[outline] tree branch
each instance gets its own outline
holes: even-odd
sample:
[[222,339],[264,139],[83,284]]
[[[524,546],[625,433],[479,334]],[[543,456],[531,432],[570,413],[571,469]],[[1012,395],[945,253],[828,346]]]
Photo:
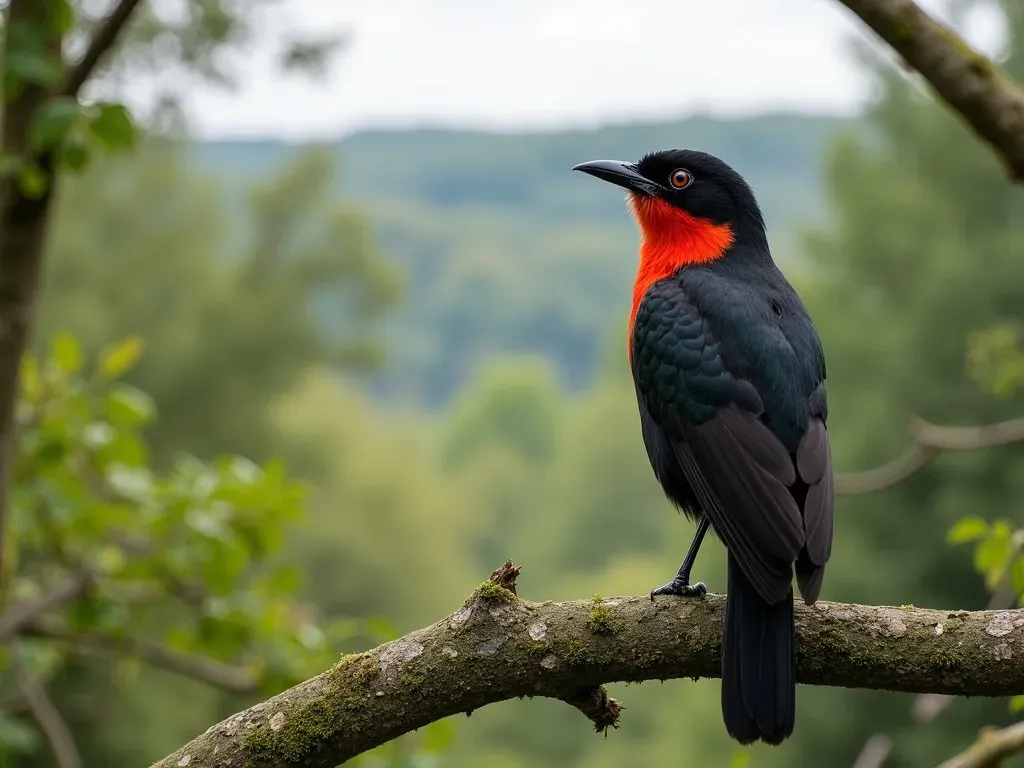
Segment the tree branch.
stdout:
[[[51,156],[47,153],[37,160],[44,185],[39,195],[30,198],[19,188],[17,174],[9,171],[0,178],[0,575],[3,571],[7,548],[9,492],[14,458],[15,425],[14,414],[19,385],[20,364],[29,339],[42,267],[45,234],[55,187]],[[51,95],[47,88],[35,83],[22,83],[16,96],[4,106],[0,120],[0,148],[5,156],[23,161],[30,157],[30,129],[40,108]],[[12,53],[11,37],[15,34],[39,34],[42,53],[60,59],[61,39],[50,17],[52,5],[34,0],[9,0],[5,23],[8,40],[4,47],[2,67],[5,72],[16,71],[7,59]]]
[[191,678],[228,692],[244,694],[258,690],[260,681],[256,675],[246,669],[221,662],[211,658],[180,653],[158,643],[135,637],[122,638],[91,633],[78,633],[41,622],[35,622],[24,628],[27,635],[60,641],[79,651],[130,655],[150,665]]
[[874,734],[865,743],[853,764],[852,768],[883,768],[891,753],[893,745],[892,739],[883,734]]
[[992,148],[1003,161],[1015,181],[1024,183],[1024,92],[985,56],[975,51],[958,35],[926,14],[911,0],[839,0],[858,16],[901,56],[907,63],[927,80],[936,94],[961,116],[979,137]]
[[22,695],[30,713],[40,727],[49,744],[58,768],[82,768],[82,762],[72,734],[64,719],[43,686],[30,671],[16,652],[12,656],[12,665],[17,686]]
[[1010,756],[1024,751],[1024,723],[1018,723],[999,730],[990,728],[982,729],[977,740],[965,751],[941,764],[938,768],[993,768]]
[[[486,582],[453,614],[435,624],[361,654],[345,656],[332,669],[218,724],[154,766],[164,768],[187,764],[193,768],[209,768],[229,762],[250,767],[334,766],[402,734],[448,716],[516,697],[543,696],[564,700],[584,710],[600,730],[618,724],[618,703],[609,708],[602,683],[719,676],[724,597],[710,594],[704,599],[629,597],[559,603],[526,602],[492,581]],[[985,696],[1024,694],[1024,611],[956,612],[818,602],[814,607],[797,606],[798,678],[801,683],[909,692]],[[592,705],[578,706],[589,695]]]
[[121,33],[134,12],[142,0],[121,0],[101,23],[95,32],[82,58],[70,68],[64,90],[65,95],[76,96],[86,82],[116,43]]
[[92,586],[94,578],[93,571],[83,568],[66,581],[54,587],[35,598],[15,604],[0,615],[0,643],[6,642],[49,611],[61,606],[80,596]]
[[942,451],[961,451],[995,447],[1024,441],[1024,417],[983,426],[955,427],[935,425],[914,416],[909,431],[916,444],[901,456],[879,467],[861,472],[837,474],[835,478],[836,493],[849,495],[871,493],[896,485],[924,468]]

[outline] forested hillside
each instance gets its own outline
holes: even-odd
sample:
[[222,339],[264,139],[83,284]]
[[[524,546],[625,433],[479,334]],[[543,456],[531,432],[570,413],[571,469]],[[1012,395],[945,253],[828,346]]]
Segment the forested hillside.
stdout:
[[[569,171],[578,161],[601,158],[638,158],[645,152],[673,146],[697,148],[722,156],[746,175],[759,194],[778,260],[791,265],[798,259],[797,228],[826,216],[820,167],[827,144],[847,124],[837,119],[798,115],[771,115],[733,121],[700,117],[681,121],[542,134],[494,134],[445,130],[383,131],[356,134],[328,148],[339,162],[338,190],[369,212],[381,247],[403,268],[405,289],[402,306],[390,321],[387,371],[374,383],[377,394],[431,406],[443,405],[469,379],[485,357],[510,352],[540,353],[555,359],[565,384],[574,391],[592,382],[604,348],[626,312],[636,239],[622,196]],[[291,159],[298,149],[280,141],[224,142],[196,144],[190,156],[203,170],[237,183],[263,177]]]

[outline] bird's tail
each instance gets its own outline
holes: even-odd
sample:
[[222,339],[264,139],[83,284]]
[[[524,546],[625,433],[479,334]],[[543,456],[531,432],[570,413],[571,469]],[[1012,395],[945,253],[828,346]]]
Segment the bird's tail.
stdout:
[[738,743],[749,744],[759,739],[770,744],[779,744],[793,733],[795,718],[795,635],[793,592],[775,605],[764,602],[731,554],[728,559],[728,587],[722,651],[722,712],[727,731]]

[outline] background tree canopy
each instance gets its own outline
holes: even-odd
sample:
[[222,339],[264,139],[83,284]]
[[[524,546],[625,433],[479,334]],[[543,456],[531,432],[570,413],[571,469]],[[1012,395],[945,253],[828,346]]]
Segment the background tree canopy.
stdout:
[[[526,564],[519,589],[549,600],[644,592],[676,566],[691,534],[655,484],[641,442],[623,335],[637,237],[618,197],[568,171],[592,156],[630,157],[685,141],[726,158],[751,180],[767,216],[775,256],[805,298],[827,348],[833,452],[844,472],[880,465],[906,449],[910,413],[941,424],[983,424],[1022,415],[1024,193],[966,127],[903,75],[867,57],[877,94],[864,114],[852,121],[784,113],[730,121],[709,118],[527,136],[448,131],[373,131],[314,148],[265,141],[193,142],[170,101],[144,121],[131,152],[105,153],[93,146],[119,116],[95,111],[69,117],[64,148],[77,168],[58,188],[32,353],[23,370],[18,418],[23,430],[12,494],[17,551],[0,576],[4,601],[30,600],[89,569],[79,592],[5,648],[0,680],[0,752],[11,767],[55,765],[19,681],[27,673],[46,688],[86,766],[151,764],[224,716],[352,652],[438,619],[505,556]],[[738,751],[720,725],[717,680],[635,686],[628,691],[628,725],[600,740],[563,703],[512,701],[411,734],[358,759],[367,765],[485,768],[648,765],[851,765],[868,736],[883,731],[895,742],[887,767],[936,764],[972,741],[980,726],[1017,720],[1006,700],[965,700],[927,725],[914,722],[909,695],[802,687],[795,736],[781,748]],[[1006,579],[1021,594],[1024,569],[1010,545],[1024,495],[1024,445],[945,455],[906,482],[876,495],[841,497],[825,599],[975,609]],[[112,88],[124,68],[175,66],[201,77],[224,77],[213,52],[242,44],[262,4],[202,1],[175,23],[142,10],[95,87]],[[1007,72],[1024,81],[1024,12],[1006,0]],[[725,584],[724,552],[716,541],[702,551],[698,576],[716,591]],[[331,40],[282,46],[286,65],[316,65]],[[82,32],[98,27],[87,5],[67,4]],[[952,538],[975,546],[949,547],[948,532],[967,516],[973,521]]]

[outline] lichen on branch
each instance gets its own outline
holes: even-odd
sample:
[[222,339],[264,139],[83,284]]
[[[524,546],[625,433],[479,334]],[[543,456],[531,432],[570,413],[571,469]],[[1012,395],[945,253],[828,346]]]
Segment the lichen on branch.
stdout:
[[[157,764],[155,768],[243,765],[249,768],[304,766],[328,768],[438,719],[516,697],[539,696],[561,699],[583,712],[599,732],[618,725],[621,706],[602,689],[603,683],[719,676],[724,596],[710,594],[704,599],[665,597],[652,603],[648,596],[616,597],[557,603],[527,601],[513,592],[518,569],[507,562],[451,615],[432,625],[368,651],[343,657],[329,670],[216,725]],[[909,692],[983,696],[1024,694],[1024,611],[950,611],[819,602],[813,607],[797,605],[797,674],[800,683]]]
[[994,62],[975,50],[952,30],[933,19],[910,0],[839,0],[858,16],[912,68],[921,74],[936,94],[970,126],[980,139],[989,145],[1002,160],[1014,182],[1024,183],[1024,90],[1010,79]]

